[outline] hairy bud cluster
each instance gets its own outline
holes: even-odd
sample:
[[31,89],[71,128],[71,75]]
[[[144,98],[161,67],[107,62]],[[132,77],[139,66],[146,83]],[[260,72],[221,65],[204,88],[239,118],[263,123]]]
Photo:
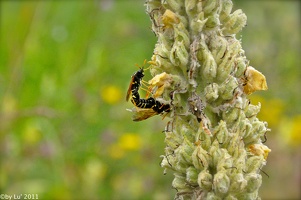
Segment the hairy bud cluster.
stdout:
[[155,96],[163,99],[171,104],[170,119],[165,130],[165,140],[166,146],[161,165],[165,169],[174,171],[174,178],[172,185],[177,191],[176,199],[259,199],[258,190],[262,183],[261,168],[265,165],[268,154],[271,150],[263,144],[267,130],[267,122],[262,122],[256,117],[260,109],[260,105],[252,105],[246,96],[256,91],[268,89],[264,75],[249,65],[240,41],[236,39],[236,35],[246,24],[247,16],[240,10],[232,11],[232,0],[147,0],[146,8],[152,22],[152,29],[158,39],[151,62],[151,72],[155,79],[150,81],[151,86],[158,88]]

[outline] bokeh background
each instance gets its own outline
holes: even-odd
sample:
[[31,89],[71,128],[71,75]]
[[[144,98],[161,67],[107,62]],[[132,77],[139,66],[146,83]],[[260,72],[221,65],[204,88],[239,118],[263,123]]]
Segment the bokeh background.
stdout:
[[[74,199],[172,199],[176,191],[171,188],[172,174],[169,170],[165,176],[159,164],[164,150],[164,127],[167,120],[156,117],[138,123],[131,120],[131,114],[125,110],[132,107],[131,103],[125,101],[126,92],[131,76],[137,69],[136,64],[143,64],[144,59],[150,59],[157,39],[150,29],[151,23],[141,0],[59,1],[13,1],[5,0],[0,2],[1,37],[0,68],[0,194],[31,194],[38,195],[39,199],[69,200]],[[260,190],[261,199],[300,199],[301,177],[301,81],[300,1],[240,1],[234,2],[234,9],[242,8],[248,17],[248,24],[238,36],[242,39],[242,44],[251,65],[266,75],[269,91],[253,93],[250,97],[252,103],[261,102],[262,107],[259,119],[267,121],[272,131],[267,133],[267,144],[272,150],[268,158],[268,164],[263,169],[267,176],[263,173],[263,184]],[[145,80],[150,79],[147,73]]]

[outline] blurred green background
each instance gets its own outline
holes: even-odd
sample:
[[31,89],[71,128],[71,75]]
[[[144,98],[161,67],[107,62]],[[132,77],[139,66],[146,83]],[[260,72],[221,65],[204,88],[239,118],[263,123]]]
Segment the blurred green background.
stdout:
[[[169,120],[156,117],[138,123],[131,121],[131,114],[125,110],[132,107],[131,103],[125,101],[126,92],[132,73],[137,70],[135,63],[142,65],[145,58],[150,60],[156,39],[150,28],[151,24],[142,0],[54,1],[0,1],[1,25],[0,82],[0,194],[37,194],[40,199],[68,200],[73,199],[173,199],[176,190],[171,189],[172,171],[163,176],[163,170],[159,165],[164,149],[164,124]],[[261,199],[299,199],[301,184],[301,82],[300,1],[234,1],[234,9],[242,8],[248,17],[248,25],[241,33],[242,44],[251,65],[264,73],[270,90],[250,95],[251,102],[256,105],[259,100],[262,106],[259,118],[268,122],[272,131],[267,134],[268,139],[266,143],[272,150],[268,158],[268,165],[262,169],[270,176],[263,175],[263,184],[260,190]],[[146,81],[151,76],[146,75]]]

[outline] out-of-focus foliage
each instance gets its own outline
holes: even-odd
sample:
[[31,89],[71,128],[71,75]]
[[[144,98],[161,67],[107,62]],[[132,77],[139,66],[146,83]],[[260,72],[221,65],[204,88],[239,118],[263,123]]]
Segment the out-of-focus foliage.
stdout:
[[[131,114],[124,109],[132,107],[131,103],[125,103],[125,96],[132,73],[137,70],[135,63],[142,64],[144,59],[150,59],[156,39],[150,28],[150,21],[140,0],[122,1],[102,0],[100,1],[1,1],[0,90],[0,194],[38,194],[41,199],[170,199],[176,193],[169,186],[172,179],[171,174],[163,175],[163,171],[159,164],[164,145],[164,136],[161,132],[165,128],[161,118],[157,116],[138,123],[131,121]],[[262,107],[259,118],[268,122],[272,131],[267,133],[267,144],[272,150],[268,159],[268,164],[263,170],[270,175],[264,178],[261,193],[262,199],[296,198],[300,196],[300,189],[301,99],[300,87],[301,83],[300,14],[298,1],[234,1],[234,7],[243,9],[248,17],[248,26],[243,29],[242,44],[251,65],[264,73],[267,79],[269,90],[264,92],[256,92],[250,96],[252,103],[260,102]],[[147,72],[144,80],[148,80]]]

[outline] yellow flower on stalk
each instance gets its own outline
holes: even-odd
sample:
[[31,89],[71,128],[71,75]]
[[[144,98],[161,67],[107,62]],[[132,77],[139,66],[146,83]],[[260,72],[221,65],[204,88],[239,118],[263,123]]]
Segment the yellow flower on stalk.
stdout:
[[121,89],[118,87],[113,85],[109,85],[104,87],[100,90],[100,95],[104,102],[108,103],[109,104],[114,104],[118,103],[121,99],[122,95]]
[[291,145],[293,147],[297,147],[301,145],[301,125],[300,127],[301,121],[301,116],[300,114],[292,117],[283,117],[279,127],[280,138],[282,143]]
[[301,115],[298,115],[294,117],[292,121],[292,126],[290,134],[290,141],[294,146],[298,146],[301,145]]
[[132,133],[125,133],[119,138],[118,145],[121,149],[126,150],[137,150],[141,148],[141,137],[139,135]]
[[108,152],[110,156],[111,157],[115,159],[120,159],[125,156],[126,151],[131,151],[140,149],[142,145],[141,138],[139,135],[132,133],[125,133],[119,138],[117,142],[113,144],[108,148]]

